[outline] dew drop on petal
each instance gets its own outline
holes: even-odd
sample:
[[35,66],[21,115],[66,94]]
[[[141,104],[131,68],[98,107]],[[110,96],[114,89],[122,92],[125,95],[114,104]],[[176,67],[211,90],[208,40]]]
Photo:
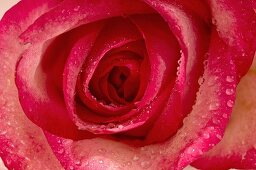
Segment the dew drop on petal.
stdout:
[[206,133],[203,133],[203,137],[206,139],[209,139],[210,138],[210,134],[208,132],[204,132]]
[[107,126],[108,130],[109,129],[115,128],[115,124],[113,123],[109,123]]
[[127,162],[127,165],[130,166],[131,166],[132,163],[131,162]]
[[234,77],[232,76],[227,76],[226,79],[226,81],[230,83],[234,81]]
[[100,148],[99,150],[98,148],[98,152],[103,153],[107,152],[106,151],[104,148]]
[[244,160],[246,156],[247,153],[246,152],[242,154],[242,160]]
[[89,164],[89,162],[87,161],[83,164],[86,166],[90,165]]
[[122,125],[118,125],[118,129],[123,129],[125,127]]
[[150,167],[151,165],[149,161],[144,161],[140,163],[141,167],[145,169]]
[[228,95],[232,95],[234,92],[234,90],[232,89],[226,89],[226,94]]
[[82,161],[79,160],[75,161],[75,164],[78,166],[82,165],[81,164],[81,162]]
[[223,114],[222,117],[224,118],[228,118],[228,115],[227,114]]
[[205,60],[203,63],[203,64],[205,68],[208,64],[208,60]]
[[138,161],[139,159],[139,158],[136,154],[133,158],[134,161]]
[[203,84],[204,80],[204,78],[200,77],[198,80],[198,84],[201,85]]
[[217,110],[219,108],[220,104],[218,102],[214,102],[209,105],[209,109],[210,111]]
[[[179,66],[181,64],[181,60],[179,58],[178,62]],[[182,51],[179,52],[182,54]]]
[[145,151],[147,149],[145,147],[141,147],[140,149],[141,151]]
[[212,119],[213,123],[218,125],[220,122],[217,118],[214,118]]
[[80,8],[80,6],[78,6],[74,8],[74,11],[78,11]]
[[228,100],[227,105],[229,107],[233,107],[234,103],[232,100]]
[[188,155],[189,154],[193,154],[195,151],[195,149],[191,147],[190,146],[187,150]]
[[216,136],[218,139],[222,139],[222,136],[219,134],[218,134]]
[[63,154],[64,153],[64,149],[62,148],[57,151],[59,154]]

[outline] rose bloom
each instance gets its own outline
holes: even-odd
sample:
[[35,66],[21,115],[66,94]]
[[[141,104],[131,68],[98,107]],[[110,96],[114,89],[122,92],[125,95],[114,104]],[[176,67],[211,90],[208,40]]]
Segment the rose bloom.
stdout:
[[8,169],[54,170],[59,169],[105,170],[126,169],[179,170],[191,165],[200,169],[215,169],[219,170],[232,168],[247,169],[256,169],[256,80],[256,65],[253,61],[256,47],[256,17],[254,0],[128,0],[22,0],[8,11],[0,21],[0,155]]

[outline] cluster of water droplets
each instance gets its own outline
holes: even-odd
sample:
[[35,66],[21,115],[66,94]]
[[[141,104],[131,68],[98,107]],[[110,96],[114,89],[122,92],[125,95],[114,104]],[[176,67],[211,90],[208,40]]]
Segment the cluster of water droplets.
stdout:
[[[181,56],[179,60],[178,61],[178,65],[176,75],[179,76],[180,74],[180,69],[182,61],[182,59],[184,56],[184,54],[182,50],[180,50],[180,54]],[[178,79],[177,78],[177,80],[178,80]]]

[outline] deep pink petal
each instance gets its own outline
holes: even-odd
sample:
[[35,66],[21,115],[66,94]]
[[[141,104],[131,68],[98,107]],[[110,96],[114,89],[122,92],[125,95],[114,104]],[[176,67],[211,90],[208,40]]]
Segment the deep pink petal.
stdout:
[[[199,87],[198,82],[199,77],[202,73],[204,64],[202,63],[206,58],[205,53],[207,52],[208,44],[208,38],[207,34],[209,34],[208,30],[208,26],[197,18],[195,18],[199,16],[194,16],[188,13],[188,11],[184,11],[172,5],[158,2],[160,3],[154,3],[156,6],[152,6],[158,10],[165,18],[168,22],[169,26],[171,30],[179,41],[181,52],[182,59],[180,59],[181,64],[179,70],[177,81],[173,90],[171,94],[165,99],[168,100],[166,104],[162,106],[163,108],[160,115],[158,119],[154,124],[153,128],[147,137],[149,141],[160,141],[166,139],[176,132],[182,123],[182,119],[190,112],[195,100],[196,93]],[[158,133],[158,131],[162,131],[162,133]],[[168,131],[164,129],[169,129]]]
[[[68,35],[64,35],[64,38],[58,37],[60,39],[56,39],[57,46],[52,46],[54,47],[58,47],[60,41],[64,40],[68,40],[66,51],[62,49],[62,53],[58,53],[54,52],[50,53],[46,52],[46,54],[43,53],[45,47],[44,42],[33,46],[29,48],[23,53],[21,58],[17,65],[16,76],[16,84],[18,89],[20,102],[28,118],[38,125],[47,130],[53,133],[68,137],[74,138],[78,138],[78,132],[77,128],[70,117],[66,109],[65,103],[63,98],[62,87],[59,81],[63,80],[62,79],[62,73],[64,64],[66,60],[66,56],[69,52],[69,47],[72,46],[77,37],[73,35],[77,32],[82,33],[79,29],[73,31],[72,37]],[[89,45],[93,42],[97,35],[97,28],[101,28],[98,22],[95,24],[87,27],[83,30],[86,37]],[[58,65],[52,64],[52,60],[49,60],[49,57],[55,57],[57,63],[58,61]],[[61,50],[61,48],[55,48],[52,51],[57,51]],[[59,126],[54,125],[57,120],[59,122]]]
[[[127,107],[130,108],[134,106],[130,105],[131,106],[118,107],[108,106],[98,102],[93,97],[89,91],[89,82],[92,76],[95,69],[101,58],[103,58],[106,53],[113,48],[119,47],[131,42],[139,40],[140,38],[139,34],[134,29],[127,21],[118,19],[118,21],[111,24],[112,29],[108,29],[110,25],[107,25],[106,27],[98,38],[89,56],[86,58],[85,63],[82,69],[81,77],[83,78],[81,82],[78,82],[82,87],[79,88],[83,90],[81,95],[85,95],[83,99],[85,105],[88,105],[88,107],[84,107],[84,106],[77,102],[76,107],[79,108],[75,111],[75,107],[71,105],[73,100],[74,94],[74,90],[73,92],[69,90],[67,91],[71,97],[67,102],[70,110],[69,110],[72,115],[73,116],[77,126],[81,129],[84,129],[99,133],[115,133],[123,129],[117,127],[109,129],[108,124],[113,121],[117,122],[126,119],[130,116],[126,115],[117,117],[104,117],[97,115],[97,111],[100,112],[120,112],[127,110]],[[67,76],[71,76],[69,80],[74,80],[74,75],[64,74]],[[126,126],[122,125],[126,128],[131,128],[135,125]],[[73,84],[69,86],[68,89],[76,87]],[[89,122],[98,122],[102,124],[94,124]],[[131,29],[118,29],[123,27]],[[130,113],[130,115],[135,113],[134,111]],[[81,57],[85,57],[85,55],[81,55]],[[118,31],[113,28],[117,28]],[[111,115],[113,115],[113,113],[108,114]],[[115,24],[116,23],[115,27],[113,27]],[[92,120],[94,121],[87,121]]]
[[[194,162],[193,165],[201,169],[228,169],[232,168],[241,169],[256,169],[256,138],[255,134],[256,120],[256,96],[255,98],[256,90],[255,76],[256,70],[256,57],[254,63],[248,73],[242,79],[237,88],[237,99],[232,113],[231,118],[225,131],[224,136],[220,143],[218,144],[201,158]],[[226,92],[229,94],[233,91],[227,90]]]
[[[87,59],[85,60],[80,77],[77,82],[78,88],[79,96],[84,103],[88,108],[92,110],[96,113],[106,114],[111,115],[125,112],[134,107],[130,105],[117,107],[109,106],[105,104],[99,102],[95,100],[95,96],[91,93],[89,88],[89,84],[92,78],[97,67],[99,62],[105,57],[105,55],[113,49],[123,46],[128,43],[131,43],[141,39],[141,37],[136,28],[127,20],[118,18],[119,19],[114,19],[109,22],[103,30],[94,45],[94,46]],[[86,114],[81,114],[85,116],[86,118]]]
[[40,17],[21,35],[21,39],[25,42],[30,42],[32,43],[45,41],[54,37],[73,28],[77,27],[81,25],[93,22],[100,20],[118,16],[126,16],[132,14],[136,14],[153,13],[152,9],[142,2],[134,0],[131,2],[119,0],[110,1],[100,0],[75,0],[77,1],[70,0],[66,0],[57,7],[50,11],[44,14]]
[[39,16],[57,5],[60,1],[55,0],[43,1],[39,0],[32,3],[28,0],[20,2],[7,12],[0,22],[0,54],[1,58],[0,67],[1,70],[0,75],[0,139],[0,155],[8,169],[23,169],[27,168],[38,169],[61,169],[62,167],[56,159],[43,135],[42,130],[28,120],[23,112],[18,100],[17,89],[14,80],[16,63],[24,48],[19,42],[18,35]]
[[246,1],[238,1],[226,0],[222,1],[212,0],[207,0],[211,8],[213,23],[216,27],[218,34],[225,42],[229,46],[229,50],[232,51],[233,55],[234,61],[236,65],[239,76],[239,78],[243,76],[248,70],[253,60],[253,58],[256,48],[256,43],[255,39],[256,31],[255,29],[256,25],[256,19],[255,6],[253,7],[254,2],[250,0]]
[[[78,141],[78,142],[47,135],[50,143],[57,156],[64,167],[73,166],[79,168],[80,166],[83,168],[93,166],[117,166],[117,168],[124,167],[138,168],[145,165],[153,169],[157,167],[178,169],[182,169],[194,160],[206,150],[219,141],[217,134],[222,134],[228,118],[224,118],[223,114],[229,115],[231,111],[231,107],[226,104],[231,100],[234,100],[234,94],[227,96],[223,88],[232,88],[235,82],[231,83],[226,81],[226,76],[233,76],[234,71],[227,70],[225,66],[229,65],[230,58],[227,56],[221,61],[216,59],[214,50],[210,54],[208,65],[204,75],[205,80],[201,87],[197,98],[197,102],[193,110],[186,119],[184,125],[174,137],[164,143],[135,148],[118,143],[118,147],[116,142],[99,139]],[[216,111],[208,108],[214,105],[218,102],[224,106],[220,106]],[[102,151],[106,153],[107,157],[102,158]],[[221,70],[221,72],[216,71],[216,64]],[[93,143],[94,147],[89,148],[86,146],[91,146]],[[80,160],[79,166],[75,163]],[[61,154],[56,153],[61,149]],[[230,69],[234,69],[233,65],[231,65]],[[208,97],[211,94],[212,98]],[[214,84],[208,85],[213,82]]]

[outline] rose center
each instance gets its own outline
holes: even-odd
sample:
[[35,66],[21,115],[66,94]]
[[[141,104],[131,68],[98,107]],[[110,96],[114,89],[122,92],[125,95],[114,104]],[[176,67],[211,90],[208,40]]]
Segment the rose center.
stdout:
[[[124,88],[126,81],[129,77],[130,73],[130,70],[126,67],[121,66],[121,67],[114,66],[112,70],[110,72],[108,79],[109,84],[115,88],[116,92],[120,98],[122,98],[126,101],[131,101],[134,97],[134,95],[133,94],[129,94],[126,96],[124,96]],[[128,91],[127,93],[129,93]]]
[[95,96],[97,100],[99,100],[107,104],[123,105],[132,102],[136,98],[140,83],[140,70],[141,60],[137,58],[138,56],[131,52],[122,52],[117,54],[113,54],[101,60],[89,84],[89,89],[93,96]]

